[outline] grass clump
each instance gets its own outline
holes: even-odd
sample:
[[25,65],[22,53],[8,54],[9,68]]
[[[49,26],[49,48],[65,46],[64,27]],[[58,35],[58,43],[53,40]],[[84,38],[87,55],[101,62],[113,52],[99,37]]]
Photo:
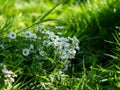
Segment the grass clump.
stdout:
[[[67,18],[68,17],[71,17],[71,19],[65,19],[67,20],[65,24],[67,25],[66,29],[67,28],[69,32],[66,31],[65,34],[68,35],[76,35],[79,39],[81,42],[81,50],[86,59],[86,64],[88,61],[88,65],[91,64],[95,64],[93,65],[100,64],[105,64],[109,61],[109,57],[108,57],[103,54],[108,53],[112,53],[111,50],[113,47],[112,45],[105,41],[115,41],[113,36],[112,33],[115,33],[115,26],[119,24],[119,18],[120,20],[119,13],[119,9],[120,9],[118,5],[119,1],[109,0],[110,1],[104,0],[99,1],[97,0],[92,0],[94,1],[89,0],[85,2],[80,4],[79,6],[77,5],[75,9],[74,6],[71,6],[70,12],[74,12],[72,11],[76,10],[76,12],[72,14],[68,14]],[[80,55],[79,55],[78,58],[84,58],[79,56],[82,56]],[[78,62],[81,61],[80,59]],[[69,33],[70,32],[72,33]]]

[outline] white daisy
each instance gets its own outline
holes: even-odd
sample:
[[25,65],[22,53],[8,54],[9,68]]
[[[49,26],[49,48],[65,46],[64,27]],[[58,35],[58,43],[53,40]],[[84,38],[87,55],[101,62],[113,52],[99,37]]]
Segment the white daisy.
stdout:
[[22,55],[23,54],[24,56],[28,56],[30,53],[29,49],[23,49]]
[[34,48],[33,44],[30,44],[30,49],[29,47],[30,52],[34,52]]
[[24,34],[26,38],[31,38],[32,36],[31,32],[28,31],[24,32],[26,31],[21,32]]
[[16,37],[16,33],[14,32],[10,32],[7,36],[11,39],[15,39]]

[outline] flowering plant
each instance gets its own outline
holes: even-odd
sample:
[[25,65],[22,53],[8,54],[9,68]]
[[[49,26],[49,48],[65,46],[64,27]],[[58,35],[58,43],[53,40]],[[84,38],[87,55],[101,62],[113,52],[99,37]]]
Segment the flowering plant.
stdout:
[[[71,65],[70,62],[71,59],[75,58],[76,52],[76,50],[79,50],[79,41],[74,35],[71,39],[71,37],[63,37],[61,32],[55,32],[52,30],[50,30],[39,27],[35,26],[37,27],[33,27],[28,30],[23,30],[19,32],[12,31],[5,35],[4,34],[2,39],[1,37],[0,48],[0,56],[2,61],[4,61],[4,63],[12,66],[9,68],[13,68],[17,70],[18,70],[18,76],[22,74],[21,73],[29,78],[33,78],[36,77],[37,74],[46,74],[47,72],[51,72],[55,70],[59,72],[59,71],[65,73],[63,72],[67,71],[69,66]],[[2,72],[6,74],[4,71]],[[55,28],[58,29],[58,28],[59,27]]]

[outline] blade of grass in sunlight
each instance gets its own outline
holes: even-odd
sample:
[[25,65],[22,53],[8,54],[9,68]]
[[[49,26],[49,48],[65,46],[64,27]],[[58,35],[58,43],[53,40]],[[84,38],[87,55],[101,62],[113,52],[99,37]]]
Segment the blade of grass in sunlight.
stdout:
[[43,20],[45,18],[54,10],[60,5],[64,2],[61,2],[57,4],[51,9],[47,12],[40,18],[38,22]]
[[59,21],[61,20],[53,19],[45,19],[53,10],[63,3],[64,2],[61,2],[57,4],[51,9],[47,12],[37,21],[31,25],[24,29],[23,30],[23,31],[32,27],[38,24],[49,21]]
[[[0,31],[0,35],[2,35],[4,32],[10,30],[13,26],[11,22],[13,22],[13,20],[6,20],[5,24],[3,26]],[[6,32],[6,33],[7,33],[8,32]]]

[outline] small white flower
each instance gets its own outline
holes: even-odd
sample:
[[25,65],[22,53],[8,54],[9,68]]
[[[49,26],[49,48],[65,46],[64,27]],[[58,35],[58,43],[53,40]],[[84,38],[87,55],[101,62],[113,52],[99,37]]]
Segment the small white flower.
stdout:
[[48,30],[43,32],[46,34],[50,34],[51,33],[50,30]]
[[33,44],[30,44],[30,49],[29,47],[30,52],[34,52],[34,48]]
[[66,50],[62,51],[61,50],[61,55],[58,57],[62,60],[68,60],[69,58],[68,54],[67,54]]
[[116,9],[115,7],[113,10],[113,11],[115,14],[117,10]]
[[15,39],[16,37],[16,33],[14,32],[10,32],[7,36],[11,39]]
[[69,40],[69,39],[62,37],[58,40],[62,42],[65,41],[63,42],[68,42]]
[[69,55],[69,57],[70,59],[75,58],[76,50],[72,49],[70,49],[69,51],[68,49]]
[[55,47],[59,47],[60,46],[60,42],[59,42],[55,40],[53,43]]
[[72,49],[71,50],[70,48],[69,53],[75,55],[76,54],[76,50]]
[[56,29],[63,29],[65,27],[61,26],[55,26]]
[[49,46],[53,44],[54,43],[49,40],[44,40],[43,42],[43,46],[49,47]]
[[14,73],[13,77],[17,77],[16,73],[15,75]]
[[24,56],[28,56],[30,53],[29,49],[23,49],[22,55],[23,54]]
[[6,90],[11,90],[12,88],[12,83],[15,82],[14,76],[15,77],[17,77],[17,75],[13,72],[12,71],[7,69],[6,65],[2,64],[1,65],[3,66],[2,71],[4,75],[4,85],[7,86],[3,89]]
[[62,35],[62,32],[57,32],[58,35]]
[[49,39],[53,38],[55,36],[54,32],[50,32],[49,35]]
[[71,46],[73,48],[79,50],[80,49],[79,46],[79,41],[75,36],[72,38],[68,38],[72,41]]
[[32,36],[32,38],[37,39],[37,35],[33,33]]
[[58,41],[59,40],[59,36],[55,35],[51,35],[50,38],[52,41]]
[[32,36],[31,32],[28,31],[24,32],[26,31],[22,32],[25,36],[27,38],[31,38]]
[[11,76],[12,75],[8,74],[4,76],[7,78],[10,78]]
[[45,56],[47,53],[45,51],[41,51],[38,53],[42,56]]
[[65,73],[60,69],[59,68],[58,73],[62,75],[63,74]]
[[70,45],[68,44],[70,43],[62,42],[61,41],[61,46],[68,48],[69,48]]
[[22,34],[26,34],[26,32],[22,30]]
[[4,47],[1,43],[0,47],[3,49],[4,49]]
[[15,82],[14,78],[10,77],[12,78],[8,78],[10,79],[10,82]]

